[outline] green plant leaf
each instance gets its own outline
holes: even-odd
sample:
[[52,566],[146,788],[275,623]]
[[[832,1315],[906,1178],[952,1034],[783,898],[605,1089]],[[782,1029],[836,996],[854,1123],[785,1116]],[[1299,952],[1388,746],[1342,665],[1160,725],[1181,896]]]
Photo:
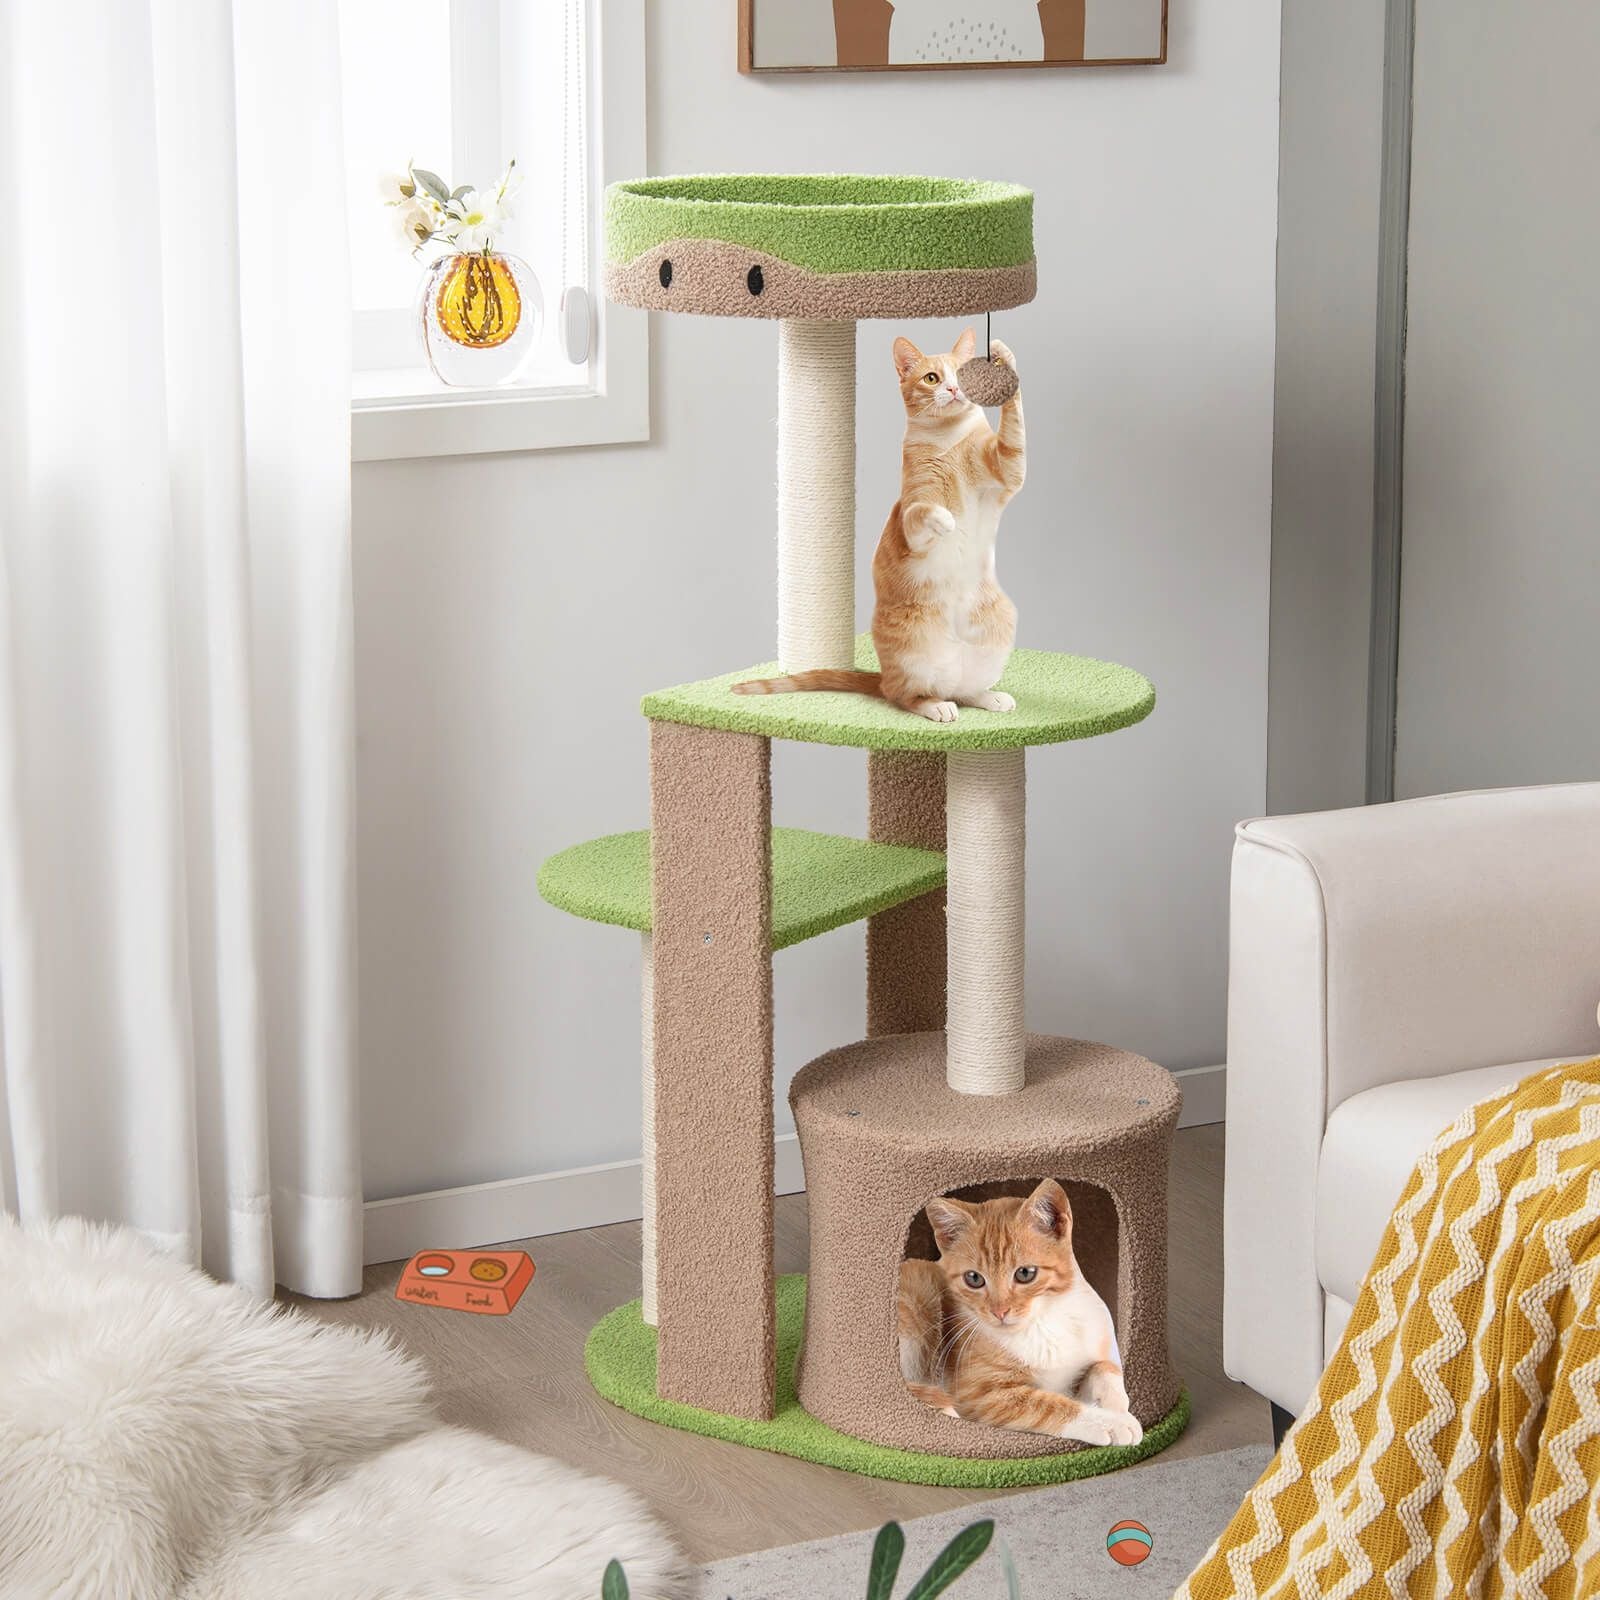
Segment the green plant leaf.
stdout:
[[897,1522],[891,1521],[880,1527],[873,1546],[865,1600],[890,1600],[902,1557],[905,1543],[902,1529]]
[[471,185],[462,185],[453,191],[450,197],[452,201],[458,200],[471,190]]
[[442,205],[450,200],[450,192],[444,183],[437,175],[426,169],[412,168],[412,176],[435,199]]
[[975,1523],[958,1533],[940,1553],[907,1595],[905,1600],[930,1600],[953,1584],[986,1550],[994,1533],[994,1521],[987,1519]]
[[616,1559],[612,1559],[605,1569],[602,1585],[602,1600],[629,1600],[629,1587],[623,1567]]
[[1006,1579],[1008,1600],[1023,1600],[1020,1580],[1013,1555],[1003,1535],[997,1542],[997,1553]]

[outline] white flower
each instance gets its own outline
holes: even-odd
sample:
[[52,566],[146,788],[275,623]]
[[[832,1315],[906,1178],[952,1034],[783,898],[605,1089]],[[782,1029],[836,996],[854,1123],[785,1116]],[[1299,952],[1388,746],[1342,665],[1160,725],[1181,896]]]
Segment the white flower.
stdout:
[[493,197],[503,220],[508,220],[514,215],[513,200],[521,186],[522,179],[520,174],[515,172],[515,160],[508,165],[498,181],[493,192]]
[[452,203],[452,209],[457,215],[454,226],[448,229],[446,235],[459,250],[467,252],[483,251],[490,247],[495,232],[503,225],[505,215],[493,191],[486,194],[476,190],[469,190]]
[[402,205],[415,194],[416,187],[408,172],[382,174],[378,181],[378,195],[382,203],[395,206]]
[[414,253],[430,242],[438,242],[460,252],[483,252],[492,249],[495,236],[508,222],[512,214],[512,199],[521,182],[513,159],[490,190],[462,189],[457,197],[441,198],[446,180],[409,165],[403,173],[385,173],[378,181],[378,194],[384,204],[396,210],[395,226],[402,240]]
[[416,250],[426,243],[435,230],[435,219],[428,207],[415,199],[399,204],[396,213],[396,225],[403,243],[410,249]]

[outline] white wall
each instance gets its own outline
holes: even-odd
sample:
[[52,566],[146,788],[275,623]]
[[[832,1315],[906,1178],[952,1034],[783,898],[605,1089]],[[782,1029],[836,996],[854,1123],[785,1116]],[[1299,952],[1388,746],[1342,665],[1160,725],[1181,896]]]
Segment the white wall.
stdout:
[[[1224,1034],[1225,898],[1232,823],[1264,808],[1279,10],[1270,0],[1174,0],[1168,67],[1119,70],[741,78],[734,71],[735,0],[675,0],[651,5],[649,138],[652,170],[893,170],[1013,178],[1036,189],[1040,299],[995,324],[1017,353],[1028,406],[1030,478],[1002,528],[1000,575],[1021,608],[1021,643],[1123,659],[1151,674],[1161,698],[1154,716],[1135,731],[1030,754],[1030,1023],[1128,1044],[1175,1068],[1220,1060]],[[645,447],[360,466],[355,475],[359,759],[360,989],[369,1198],[630,1157],[638,1152],[636,938],[562,916],[537,900],[533,875],[542,856],[581,838],[643,824],[647,811],[643,690],[772,656],[775,332],[761,323],[661,316],[654,327],[654,440]],[[862,934],[850,928],[778,958],[780,1076],[862,1030]],[[868,322],[860,330],[860,617],[868,617],[870,544],[897,489],[899,410],[887,349],[896,327]],[[860,752],[774,746],[778,820],[852,831],[865,824]],[[959,328],[948,324],[910,330],[946,349]]]

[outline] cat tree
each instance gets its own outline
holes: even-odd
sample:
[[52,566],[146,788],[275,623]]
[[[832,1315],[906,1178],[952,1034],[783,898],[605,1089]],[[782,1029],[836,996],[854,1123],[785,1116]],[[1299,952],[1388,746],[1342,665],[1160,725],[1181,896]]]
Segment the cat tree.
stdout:
[[[778,319],[778,661],[649,694],[652,829],[579,844],[544,863],[539,889],[561,909],[643,935],[644,1277],[642,1299],[603,1320],[588,1343],[589,1372],[606,1396],[656,1419],[889,1476],[944,1482],[1042,1481],[1115,1465],[1168,1443],[1188,1415],[1166,1348],[1166,1179],[1180,1095],[1166,1071],[1126,1051],[1024,1031],[1024,748],[1104,734],[1142,720],[1155,703],[1149,681],[1123,666],[1044,651],[1016,650],[1003,682],[1018,708],[941,725],[852,694],[733,695],[739,679],[818,667],[875,666],[870,640],[854,636],[855,319],[969,316],[1026,303],[1035,292],[1030,193],[1013,185],[916,178],[743,176],[651,179],[612,186],[607,198],[608,294],[646,309]],[[1132,1408],[1148,1431],[1142,1447],[1108,1450],[951,1419],[912,1400],[899,1378],[895,1324],[897,1268],[907,1252],[934,1254],[920,1211],[935,1194],[1021,1192],[1043,1175],[1062,1179],[1074,1201],[1078,1259],[1115,1315]],[[772,952],[858,918],[867,919],[867,1037],[802,1068],[790,1088],[810,1202],[811,1246],[800,1358],[789,1371],[800,1285],[773,1283]],[[868,840],[771,827],[770,739],[778,737],[868,750]]]

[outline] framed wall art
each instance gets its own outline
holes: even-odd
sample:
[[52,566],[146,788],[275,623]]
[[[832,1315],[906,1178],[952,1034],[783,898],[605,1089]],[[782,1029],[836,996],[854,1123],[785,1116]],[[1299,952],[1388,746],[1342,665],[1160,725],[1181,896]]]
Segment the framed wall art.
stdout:
[[739,70],[753,73],[852,70],[943,70],[963,68],[1159,64],[1166,60],[1166,0],[739,0]]

